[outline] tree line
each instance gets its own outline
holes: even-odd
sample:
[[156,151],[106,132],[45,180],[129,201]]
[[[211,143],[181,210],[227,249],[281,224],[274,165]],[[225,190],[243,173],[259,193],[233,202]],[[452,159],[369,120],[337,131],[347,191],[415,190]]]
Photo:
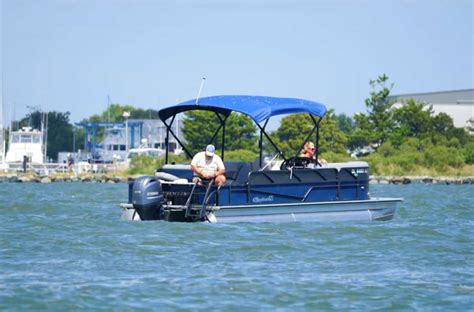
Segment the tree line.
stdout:
[[[333,162],[350,160],[350,152],[359,153],[360,159],[368,161],[371,165],[374,173],[385,174],[420,174],[444,171],[454,173],[464,170],[471,170],[474,162],[474,138],[464,129],[455,127],[452,118],[444,113],[435,114],[431,106],[411,99],[397,107],[389,98],[393,84],[389,84],[389,77],[384,74],[368,82],[373,89],[365,101],[366,113],[359,113],[351,117],[344,114],[337,114],[333,109],[329,109],[320,126],[319,153],[326,159]],[[234,113],[228,117],[226,124],[226,160],[254,160],[258,155],[259,135],[253,121],[246,115]],[[271,139],[287,157],[295,155],[313,126],[311,118],[306,114],[295,114],[283,117],[279,126],[276,130],[269,133]],[[220,124],[219,118],[214,113],[206,111],[191,111],[184,114],[182,131],[188,149],[193,153],[203,149]],[[84,134],[83,129],[75,129],[69,120],[69,113],[48,112],[49,121],[48,138],[48,156],[55,160],[59,151],[72,151],[73,131],[76,138],[76,149],[83,148]],[[111,104],[106,111],[83,120],[82,122],[96,122],[101,121],[124,122],[123,111],[129,111],[132,119],[158,119],[158,111],[150,109],[145,110],[129,105]],[[34,112],[19,121],[21,126],[29,124],[36,128],[40,127],[40,112]],[[265,136],[263,142],[266,154],[271,154],[275,152]],[[215,145],[220,149],[221,133],[216,136]],[[98,131],[98,142],[103,136],[103,129]],[[372,154],[367,152],[368,147]],[[315,136],[310,139],[315,141]]]
[[[474,138],[464,128],[456,128],[451,117],[445,113],[435,114],[431,105],[410,99],[398,106],[389,98],[393,84],[388,85],[389,77],[384,74],[368,82],[373,89],[365,101],[366,113],[355,114],[352,118],[344,114],[336,114],[333,109],[329,109],[320,126],[319,152],[325,159],[334,162],[350,160],[350,154],[358,154],[360,160],[368,161],[371,165],[373,173],[390,175],[459,174],[474,174]],[[241,114],[232,114],[226,125],[226,160],[254,160],[258,155],[258,138],[256,129],[249,117]],[[274,131],[270,132],[270,136],[286,156],[292,156],[298,153],[302,143],[313,127],[313,122],[307,114],[295,114],[283,117],[280,126]],[[197,151],[207,144],[207,140],[220,123],[214,113],[203,111],[194,111],[185,114],[183,133],[193,152]],[[265,152],[269,154],[273,152],[271,146],[264,137]],[[221,137],[215,139],[216,147],[220,147]]]

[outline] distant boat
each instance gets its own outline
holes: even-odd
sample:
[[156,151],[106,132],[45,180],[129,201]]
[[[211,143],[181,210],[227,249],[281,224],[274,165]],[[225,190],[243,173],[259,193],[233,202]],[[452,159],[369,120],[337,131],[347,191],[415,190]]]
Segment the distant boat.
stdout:
[[12,131],[10,135],[9,146],[5,159],[6,163],[14,163],[23,162],[25,155],[28,159],[28,162],[39,164],[44,164],[44,151],[43,132],[29,127],[24,127],[17,131]]
[[165,151],[163,149],[150,147],[146,138],[142,138],[140,146],[130,149],[127,154],[127,160],[131,160],[133,157],[140,156],[144,156],[157,158],[163,155],[164,155]]

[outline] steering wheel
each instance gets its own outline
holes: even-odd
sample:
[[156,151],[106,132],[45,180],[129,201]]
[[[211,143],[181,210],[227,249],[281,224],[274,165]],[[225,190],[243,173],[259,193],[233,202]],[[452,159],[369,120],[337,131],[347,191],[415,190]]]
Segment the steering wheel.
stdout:
[[321,164],[315,160],[308,157],[293,157],[289,158],[284,161],[283,162],[280,167],[280,170],[288,170],[291,168],[305,168],[311,163],[315,163],[320,166],[321,166]]

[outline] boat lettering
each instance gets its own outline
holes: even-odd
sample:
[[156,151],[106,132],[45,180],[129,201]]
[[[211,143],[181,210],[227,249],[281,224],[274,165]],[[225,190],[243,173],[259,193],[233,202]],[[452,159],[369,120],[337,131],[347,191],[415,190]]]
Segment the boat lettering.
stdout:
[[254,197],[252,200],[253,203],[258,203],[269,202],[273,202],[274,200],[274,199],[273,195],[268,195],[270,196],[262,197]]
[[148,191],[147,196],[152,196],[159,195],[159,193],[157,192],[149,192]]
[[366,168],[358,168],[356,169],[352,169],[351,172],[354,176],[358,176],[358,174],[368,173],[368,169]]

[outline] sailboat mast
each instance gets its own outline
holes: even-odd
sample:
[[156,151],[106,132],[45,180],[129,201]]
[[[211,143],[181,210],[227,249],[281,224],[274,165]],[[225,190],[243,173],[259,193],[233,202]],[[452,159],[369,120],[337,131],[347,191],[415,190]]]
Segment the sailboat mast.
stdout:
[[47,160],[47,149],[48,131],[48,112],[44,113],[45,126],[44,127],[44,139],[43,143],[44,149],[44,161],[46,164]]

